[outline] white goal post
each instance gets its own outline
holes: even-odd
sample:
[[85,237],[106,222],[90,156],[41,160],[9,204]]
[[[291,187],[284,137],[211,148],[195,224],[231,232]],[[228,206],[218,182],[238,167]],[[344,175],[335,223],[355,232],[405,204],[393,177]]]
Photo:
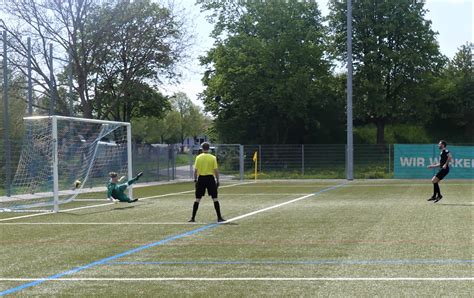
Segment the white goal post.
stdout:
[[[25,124],[25,134],[16,172],[11,185],[11,196],[0,196],[0,212],[58,212],[61,204],[73,201],[78,196],[87,197],[89,193],[102,192],[101,198],[106,199],[105,186],[110,171],[116,172],[121,176],[132,178],[132,154],[131,123],[60,116],[34,116],[24,118]],[[133,195],[132,187],[128,188],[130,199]]]

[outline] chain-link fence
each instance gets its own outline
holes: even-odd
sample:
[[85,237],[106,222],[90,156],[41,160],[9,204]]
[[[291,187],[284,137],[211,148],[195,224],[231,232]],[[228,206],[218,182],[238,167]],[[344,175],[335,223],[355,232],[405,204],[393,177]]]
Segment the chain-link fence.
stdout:
[[[257,165],[259,178],[266,178],[345,178],[346,146],[343,144],[311,144],[307,145],[244,145],[244,159],[245,177],[248,178],[254,177],[254,165],[253,157],[256,152],[258,159]],[[390,178],[392,175],[393,145],[354,145],[354,166],[356,178]]]
[[[256,152],[258,158],[257,169],[259,179],[296,179],[300,178],[339,179],[345,179],[346,144],[316,144],[294,145],[258,145],[216,144],[211,147],[211,152],[217,157],[222,179],[254,179],[254,169],[255,165],[253,157]],[[195,156],[200,152],[192,149],[181,151],[180,146],[172,145],[165,145],[133,144],[133,172],[144,171],[143,182],[165,181],[179,179],[192,179]],[[359,179],[382,178],[393,178],[394,145],[363,145],[359,144],[354,146],[354,178]],[[12,170],[14,174],[21,151],[21,142],[12,140]],[[0,162],[0,194],[5,186],[5,173],[3,169],[5,162],[3,153]],[[99,187],[103,181],[97,181]],[[4,149],[0,148],[0,153]]]

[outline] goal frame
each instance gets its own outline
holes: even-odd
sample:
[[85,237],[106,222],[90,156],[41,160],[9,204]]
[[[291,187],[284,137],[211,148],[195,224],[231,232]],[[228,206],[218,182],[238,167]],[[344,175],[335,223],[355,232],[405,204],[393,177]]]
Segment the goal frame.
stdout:
[[[131,127],[131,123],[125,122],[84,118],[54,115],[50,116],[31,116],[22,118],[26,121],[31,120],[38,120],[47,119],[51,120],[52,154],[53,190],[52,188],[53,198],[53,210],[48,212],[59,213],[59,198],[60,194],[59,185],[59,171],[58,167],[59,163],[58,156],[58,120],[66,120],[80,122],[103,124],[112,124],[126,127],[127,139],[127,175],[130,180],[133,174],[132,169],[132,148]],[[133,188],[131,185],[127,188],[129,197],[133,199]],[[29,210],[32,212],[38,212],[38,210]],[[22,210],[22,212],[27,212],[27,210]]]

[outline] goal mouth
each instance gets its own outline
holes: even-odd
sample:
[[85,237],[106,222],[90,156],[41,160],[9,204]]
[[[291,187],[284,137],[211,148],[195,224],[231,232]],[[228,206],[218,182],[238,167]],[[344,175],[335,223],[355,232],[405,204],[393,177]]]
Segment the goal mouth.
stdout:
[[9,196],[0,196],[0,211],[9,212],[31,211],[40,212],[59,211],[59,205],[73,201],[80,194],[89,192],[98,186],[104,187],[108,181],[108,173],[112,171],[131,178],[131,130],[130,123],[91,119],[60,116],[34,116],[24,118],[25,124],[25,134],[16,172],[9,190]]

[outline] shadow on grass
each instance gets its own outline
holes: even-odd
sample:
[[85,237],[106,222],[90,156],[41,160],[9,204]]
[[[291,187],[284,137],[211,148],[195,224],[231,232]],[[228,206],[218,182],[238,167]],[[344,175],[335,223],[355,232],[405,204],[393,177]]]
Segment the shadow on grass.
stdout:
[[221,223],[220,224],[220,225],[227,226],[236,226],[240,224],[233,222],[223,222]]
[[473,204],[469,204],[465,203],[467,204],[455,203],[439,203],[436,205],[449,206],[465,206],[474,207],[474,205]]
[[90,212],[73,213],[71,212],[62,212],[62,214],[70,215],[75,216],[82,216],[94,214],[106,213],[116,211],[120,211],[127,210],[133,208],[135,208],[135,206],[128,206],[124,207],[119,207],[111,209],[94,211]]

